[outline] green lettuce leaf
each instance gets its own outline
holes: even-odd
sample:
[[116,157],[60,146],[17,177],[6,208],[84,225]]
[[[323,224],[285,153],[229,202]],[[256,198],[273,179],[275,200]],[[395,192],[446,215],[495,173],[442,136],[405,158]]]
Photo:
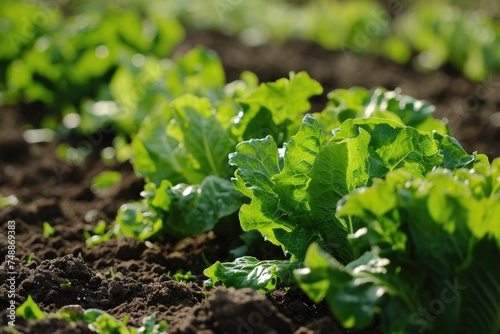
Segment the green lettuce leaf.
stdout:
[[[441,142],[435,139],[435,133],[422,132],[414,128],[401,125],[397,122],[374,118],[366,119],[346,120],[330,140],[325,143],[322,138],[321,126],[313,116],[306,115],[298,133],[284,145],[281,159],[278,147],[271,137],[260,140],[244,141],[237,146],[237,151],[230,155],[229,163],[237,167],[234,180],[235,188],[252,199],[251,203],[243,205],[240,211],[241,226],[245,231],[258,230],[268,240],[280,246],[298,260],[303,260],[308,245],[317,241],[344,264],[360,256],[362,250],[352,246],[347,240],[348,235],[356,232],[362,225],[357,218],[340,218],[336,216],[337,201],[358,187],[371,185],[375,178],[383,178],[389,171],[398,169],[405,170],[415,177],[421,177],[436,167],[453,164],[457,166],[469,166],[476,156],[467,154],[455,141],[443,136]],[[451,152],[445,161],[443,154],[447,149]]]
[[166,179],[174,184],[181,183],[198,184],[208,175],[228,177],[231,170],[227,167],[227,155],[236,144],[230,134],[230,130],[217,121],[216,110],[207,98],[200,98],[193,95],[184,95],[174,100],[166,109],[151,115],[144,123],[132,144],[135,151],[133,162],[134,168],[137,173],[148,178],[148,180],[157,184]]
[[119,233],[142,240],[160,236],[165,233],[178,237],[194,235],[211,230],[220,219],[236,212],[244,201],[244,196],[235,190],[230,181],[212,175],[205,178],[200,185],[192,185],[181,183],[174,186],[167,180],[162,181],[161,185],[157,187],[154,183],[150,183],[145,186],[145,190],[141,194],[145,199],[140,202],[125,204],[119,209],[116,220],[119,226]]
[[[451,332],[458,333],[497,333],[500,329],[500,270],[496,263],[500,255],[500,231],[498,220],[500,209],[500,160],[496,159],[492,165],[477,163],[472,170],[460,168],[453,172],[447,169],[438,168],[422,177],[414,177],[408,171],[400,170],[389,173],[385,180],[378,179],[372,186],[357,189],[339,201],[338,217],[357,216],[366,226],[349,236],[350,243],[372,248],[364,256],[344,266],[316,245],[310,246],[305,259],[306,268],[295,271],[296,277],[304,291],[316,301],[326,296],[333,313],[347,327],[361,328],[371,322],[376,314],[380,315],[382,332],[433,333]],[[383,267],[374,269],[373,264],[385,263]]]
[[242,134],[242,140],[246,140],[256,138],[262,138],[268,135],[272,136],[278,144],[280,146],[294,134],[295,134],[300,126],[302,118],[304,113],[310,110],[310,105],[309,100],[312,96],[321,94],[323,90],[322,86],[316,81],[310,78],[306,72],[300,72],[296,74],[291,71],[289,79],[282,78],[274,82],[261,84],[253,93],[246,97],[238,100],[243,109],[243,115],[239,121],[237,130]]
[[205,283],[206,286],[214,286],[220,282],[226,286],[230,286],[238,288],[249,287],[264,293],[282,287],[288,287],[294,284],[295,280],[293,274],[293,270],[300,267],[300,263],[296,261],[270,260],[262,261],[250,256],[245,256],[237,259],[233,262],[225,263],[216,262],[215,264],[204,270],[204,274],[210,278]]
[[381,118],[416,128],[422,131],[436,131],[443,135],[450,134],[445,121],[438,120],[433,118],[436,109],[434,105],[422,100],[418,100],[410,96],[402,94],[400,89],[389,91],[382,87],[377,87],[370,90],[360,87],[353,87],[349,89],[338,89],[333,91],[328,94],[329,102],[325,110],[315,115],[325,131],[330,131],[340,126],[340,124],[349,119],[364,118]]
[[[262,140],[262,145],[272,144],[276,140],[288,140],[292,129],[300,124],[303,112],[308,111],[310,96],[321,92],[321,86],[304,73],[292,74],[290,80],[283,79],[273,83],[266,83],[256,87],[256,78],[249,73],[244,73],[241,79],[227,86],[223,97],[217,96],[209,98],[188,94],[178,97],[146,118],[131,145],[134,150],[133,165],[136,173],[145,177],[156,197],[164,197],[155,187],[162,188],[166,179],[169,183],[168,194],[169,204],[159,208],[148,200],[123,206],[118,215],[117,221],[123,234],[144,239],[167,233],[180,237],[191,234],[197,234],[211,229],[218,220],[235,212],[245,201],[245,185],[237,187],[243,194],[233,188],[229,180],[235,169],[228,162],[228,154],[235,150],[236,143],[246,136],[258,136],[263,127],[262,121],[267,119],[276,131],[270,131],[273,136]],[[268,149],[273,155],[256,159],[252,156],[258,153],[250,146],[247,155],[243,158],[244,146],[242,144],[240,157],[250,162],[264,159],[266,164],[275,163],[277,169],[270,172],[269,176],[276,174],[281,160],[278,156],[276,146]],[[262,187],[263,196],[270,189],[265,189],[265,177],[260,182],[259,176],[253,180]],[[243,108],[235,103],[236,98],[242,103],[252,103],[253,108]],[[272,202],[264,201],[262,205],[269,206]],[[275,238],[273,232],[268,237]]]

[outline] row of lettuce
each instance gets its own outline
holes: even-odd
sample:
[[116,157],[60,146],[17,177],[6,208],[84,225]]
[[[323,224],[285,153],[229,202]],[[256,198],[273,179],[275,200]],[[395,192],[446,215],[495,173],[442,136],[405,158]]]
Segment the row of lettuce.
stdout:
[[[322,112],[304,115],[311,107],[308,99],[323,92],[321,85],[303,72],[269,83],[259,84],[254,74],[245,71],[239,80],[226,84],[220,60],[214,52],[198,47],[170,63],[154,85],[163,92],[148,91],[128,110],[138,120],[145,117],[140,127],[117,110],[116,101],[99,101],[81,119],[112,124],[119,130],[132,134],[131,159],[135,172],[146,179],[142,201],[124,204],[118,212],[115,225],[111,230],[89,238],[89,246],[119,235],[161,241],[165,235],[180,237],[197,234],[222,226],[240,223],[243,230],[249,233],[257,231],[264,239],[282,248],[289,260],[261,260],[245,254],[231,262],[218,262],[205,270],[208,285],[250,287],[265,292],[298,284],[315,302],[327,298],[335,316],[347,327],[365,327],[377,318],[384,333],[441,332],[449,328],[460,334],[479,329],[486,334],[499,331],[500,291],[498,267],[495,262],[500,252],[500,230],[496,218],[500,212],[500,159],[489,163],[485,155],[467,154],[449,133],[445,122],[433,118],[434,106],[395,91],[355,88],[330,92],[328,105]],[[129,84],[143,83],[132,76]]]
[[414,64],[418,69],[426,71],[435,70],[447,62],[451,63],[468,77],[474,80],[484,81],[491,72],[500,72],[500,64],[496,56],[500,50],[500,25],[497,19],[500,12],[498,3],[488,0],[472,3],[441,0],[430,3],[401,0],[397,1],[376,1],[372,0],[348,1],[312,0],[293,5],[290,1],[269,1],[261,0],[249,2],[239,0],[233,1],[218,0],[211,3],[201,0],[188,3],[180,2],[162,2],[152,7],[174,13],[186,24],[201,30],[218,29],[227,34],[239,36],[242,41],[249,45],[257,45],[270,41],[281,42],[292,39],[312,40],[327,49],[344,51],[348,58],[352,53],[359,54],[374,53],[388,57],[400,63],[406,63],[412,60],[412,53],[418,53]]
[[[453,332],[500,332],[500,271],[495,261],[500,254],[500,226],[495,219],[500,213],[500,159],[490,163],[484,155],[467,154],[449,132],[444,121],[433,120],[434,106],[392,90],[356,88],[331,91],[325,111],[304,116],[310,109],[309,98],[323,92],[321,85],[304,73],[291,73],[290,77],[260,85],[255,75],[247,71],[237,80],[228,84],[216,53],[199,47],[175,59],[163,59],[183,37],[183,30],[175,20],[155,16],[145,21],[125,10],[103,18],[94,12],[65,19],[56,8],[41,8],[6,0],[0,7],[12,16],[38,18],[17,23],[18,35],[0,35],[15,47],[15,54],[3,47],[1,73],[6,79],[8,89],[3,97],[12,102],[22,97],[65,110],[65,126],[91,132],[109,123],[117,131],[133,138],[129,148],[122,139],[115,141],[115,148],[127,147],[135,172],[146,178],[142,201],[121,206],[113,229],[89,238],[89,246],[115,236],[161,240],[166,234],[178,237],[202,233],[224,224],[239,224],[246,233],[258,232],[265,240],[281,247],[288,260],[261,260],[246,255],[229,262],[218,262],[205,270],[208,285],[251,287],[263,292],[298,285],[316,302],[326,297],[333,313],[345,327],[365,327],[377,318],[383,333]],[[93,318],[107,322],[107,315],[90,313]],[[371,21],[355,21],[363,27]]]
[[185,94],[166,104],[147,117],[132,142],[134,171],[147,178],[142,201],[123,205],[118,213],[113,233],[141,239],[161,239],[166,234],[181,237],[211,230],[219,223],[238,215],[242,229],[247,232],[258,231],[264,239],[280,247],[289,260],[260,260],[251,256],[242,256],[231,262],[218,262],[205,270],[206,284],[253,288],[263,292],[298,285],[315,301],[327,299],[333,313],[345,327],[363,328],[378,318],[381,331],[385,333],[443,332],[451,329],[458,334],[478,330],[495,334],[499,329],[500,299],[499,268],[494,264],[500,253],[500,160],[489,161],[485,155],[466,153],[457,141],[449,135],[445,122],[433,119],[434,106],[395,91],[356,89],[331,91],[325,111],[302,116],[310,109],[309,98],[322,92],[322,87],[305,73],[291,74],[289,79],[258,85],[247,77],[220,88],[221,100]]
[[[135,172],[146,179],[141,201],[125,204],[119,210],[114,227],[107,232],[100,226],[101,234],[88,238],[89,246],[117,236],[160,241],[167,235],[183,237],[238,223],[246,233],[257,233],[265,240],[281,248],[287,260],[260,260],[244,252],[232,262],[217,262],[205,270],[208,286],[249,287],[264,292],[298,285],[316,302],[326,298],[335,317],[347,328],[362,328],[377,321],[383,333],[439,333],[443,331],[497,333],[500,328],[500,273],[496,262],[500,253],[500,160],[489,161],[483,154],[468,154],[450,134],[445,122],[433,118],[435,107],[428,103],[384,88],[337,90],[328,93],[329,102],[322,112],[309,114],[311,97],[323,93],[321,85],[302,71],[270,83],[259,84],[255,75],[246,71],[239,80],[226,84],[220,61],[212,51],[199,48],[172,62],[171,72],[195,59],[197,69],[187,77],[184,93],[171,100],[159,97],[131,140],[131,159]],[[101,120],[126,129],[119,113],[100,113]]]
[[[0,103],[14,103],[20,100],[31,102],[39,101],[65,114],[85,108],[94,101],[113,100],[121,102],[120,109],[127,109],[138,100],[147,99],[140,92],[151,89],[168,96],[163,87],[155,86],[160,72],[170,68],[170,63],[164,60],[184,37],[184,30],[179,22],[196,29],[217,29],[229,34],[239,35],[247,44],[253,45],[269,41],[281,41],[293,38],[312,40],[329,49],[342,50],[348,58],[353,54],[372,53],[381,54],[402,63],[412,61],[412,54],[416,52],[415,64],[421,69],[432,70],[450,62],[472,79],[482,82],[490,73],[500,72],[500,64],[496,56],[500,51],[500,24],[491,16],[495,9],[483,10],[462,10],[449,4],[445,1],[428,4],[399,1],[391,2],[385,7],[377,1],[309,1],[299,6],[286,1],[189,1],[156,1],[146,4],[131,1],[127,6],[99,2],[27,1],[5,0],[0,5]],[[139,91],[121,81],[129,82],[130,78],[144,82]]]

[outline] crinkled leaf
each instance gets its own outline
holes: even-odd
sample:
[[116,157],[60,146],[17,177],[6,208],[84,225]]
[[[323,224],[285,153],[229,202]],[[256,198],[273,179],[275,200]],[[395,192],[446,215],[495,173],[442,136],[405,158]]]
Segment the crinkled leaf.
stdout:
[[293,275],[293,270],[300,267],[300,263],[296,261],[278,260],[274,260],[260,261],[253,257],[245,256],[239,258],[232,262],[221,263],[218,260],[215,264],[204,270],[204,275],[210,278],[204,284],[211,286],[217,285],[219,282],[228,287],[242,288],[249,287],[264,293],[282,287],[291,287],[295,282]]
[[[317,241],[343,263],[347,263],[359,255],[363,248],[348,242],[348,235],[356,233],[363,226],[357,218],[338,218],[336,214],[337,202],[343,197],[357,188],[372,184],[375,178],[384,178],[389,171],[399,169],[409,172],[413,176],[420,176],[443,164],[442,149],[431,133],[422,132],[394,121],[378,118],[346,120],[327,144],[322,143],[323,131],[313,116],[307,115],[299,131],[285,146],[283,152],[283,167],[281,167],[279,150],[271,139],[245,141],[238,145],[238,151],[230,156],[230,163],[237,167],[235,185],[236,189],[253,199],[249,205],[244,205],[240,211],[240,220],[244,230],[258,230],[273,243],[280,245],[296,259],[303,259],[308,244]],[[459,165],[467,154],[455,147],[457,153],[448,157],[447,162]],[[449,140],[442,145],[448,145]]]
[[273,243],[278,244],[274,236],[272,228],[283,228],[278,222],[280,218],[279,213],[276,209],[279,200],[273,191],[274,183],[272,176],[280,172],[278,149],[273,138],[269,136],[263,139],[255,139],[243,142],[237,145],[236,152],[230,154],[229,159],[230,164],[238,167],[233,180],[236,189],[248,196],[252,198],[252,202],[241,207],[239,216],[241,225],[244,231],[255,230],[259,230],[264,237]]
[[340,129],[328,144],[324,146],[317,156],[310,175],[311,179],[307,188],[309,203],[315,227],[320,233],[326,244],[342,263],[347,263],[354,258],[354,251],[347,241],[347,235],[355,232],[362,226],[354,219],[336,219],[336,212],[337,203],[341,198],[355,189],[372,183],[374,178],[383,178],[388,171],[395,169],[403,169],[415,176],[419,176],[439,165],[442,160],[436,143],[429,134],[421,133],[413,128],[402,126],[379,119],[346,120]]
[[[318,244],[313,244],[309,247],[305,260],[305,268],[295,270],[294,274],[300,286],[313,301],[318,302],[325,297],[328,301],[331,311],[345,328],[362,328],[371,324],[375,316],[380,313],[382,307],[389,307],[382,309],[384,313],[389,311],[404,318],[409,316],[398,310],[395,303],[391,305],[384,305],[387,295],[397,295],[399,291],[395,290],[392,282],[387,280],[387,267],[390,261],[380,257],[376,251],[365,252],[361,257],[345,266],[340,263],[328,253],[321,249]],[[396,332],[402,328],[395,322],[392,329]]]
[[475,161],[475,155],[468,155],[456,139],[447,135],[442,135],[434,131],[434,139],[438,141],[443,157],[443,163],[439,166],[446,168],[452,169],[464,167],[471,167],[473,162]]
[[[339,202],[338,215],[357,215],[368,225],[363,232],[350,237],[353,242],[379,248],[392,264],[380,283],[396,292],[388,298],[379,298],[377,303],[380,307],[384,332],[390,333],[402,329],[394,326],[405,312],[410,321],[399,325],[407,332],[423,331],[433,333],[448,331],[463,333],[474,331],[485,333],[497,333],[500,329],[500,270],[496,263],[500,255],[500,229],[498,223],[498,214],[500,210],[499,160],[495,160],[491,165],[477,163],[473,170],[461,169],[454,171],[439,169],[431,172],[423,178],[415,178],[406,172],[390,173],[384,181],[380,180],[371,187],[356,190]],[[430,310],[433,321],[424,321],[425,315],[422,310]],[[359,292],[344,290],[346,294],[355,297]],[[436,301],[441,301],[439,311],[430,305],[437,305]],[[358,304],[361,308],[366,302],[359,299]],[[330,305],[334,309],[338,305],[336,300]],[[353,324],[358,328],[358,321]]]
[[416,99],[407,95],[401,94],[401,90],[389,91],[381,87],[377,87],[370,90],[360,87],[353,87],[349,89],[340,89],[332,91],[328,94],[329,104],[324,112],[318,115],[320,123],[328,130],[332,130],[348,119],[365,118],[370,118],[375,117],[390,120],[428,132],[436,131],[442,134],[448,134],[448,130],[444,122],[437,120],[432,117],[436,110],[435,106],[425,101]]
[[119,210],[116,220],[120,228],[120,232],[127,236],[134,237],[143,240],[155,237],[160,237],[163,233],[179,237],[190,235],[195,235],[213,229],[218,220],[234,213],[239,209],[244,201],[244,196],[233,188],[231,181],[214,176],[207,176],[201,184],[193,185],[182,183],[173,186],[169,181],[165,180],[158,187],[153,183],[147,184],[141,194],[145,199],[140,202],[125,204]]
[[135,171],[157,184],[166,179],[175,184],[179,183],[200,184],[207,175],[230,176],[230,170],[227,166],[227,154],[234,148],[235,143],[229,134],[229,130],[221,125],[216,118],[216,113],[208,99],[196,97],[192,95],[185,95],[173,101],[165,110],[156,113],[147,118],[133,142],[133,147],[135,151],[133,162]]
[[253,138],[261,138],[266,134],[271,134],[280,146],[292,135],[296,132],[300,125],[303,113],[309,111],[310,107],[309,98],[322,93],[323,89],[318,82],[310,78],[306,72],[301,72],[296,74],[292,72],[289,79],[283,78],[271,83],[264,83],[259,86],[254,93],[247,97],[240,100],[244,113],[239,123],[239,127],[244,131],[243,139],[247,140]]
[[137,135],[132,142],[132,146],[134,150],[133,164],[135,172],[146,177],[150,181],[160,185],[162,180],[166,179],[175,184],[183,182],[194,183],[202,182],[203,174],[196,170],[196,165],[194,159],[190,157],[181,144],[182,140],[175,132],[175,124],[170,123],[171,117],[171,113],[169,107],[165,110],[156,112],[146,119]]
[[169,189],[168,192],[171,199],[171,203],[168,218],[164,218],[163,225],[166,233],[179,237],[198,234],[212,229],[220,218],[227,216],[237,211],[240,207],[243,201],[244,196],[235,190],[230,181],[214,176],[207,176],[200,185],[195,185],[179,184]]
[[214,175],[223,177],[227,176],[227,155],[236,144],[230,136],[226,128],[225,130],[217,119],[215,111],[212,107],[208,99],[200,98],[190,95],[185,95],[173,101],[172,106],[174,110],[174,116],[176,121],[179,125],[183,132],[183,145],[186,151],[195,158],[199,165],[200,172],[206,175]]
[[300,221],[303,223],[310,223],[312,217],[303,215],[310,211],[306,190],[312,167],[317,155],[321,148],[321,130],[316,120],[310,115],[306,115],[303,120],[301,127],[296,135],[292,137],[286,144],[285,149],[283,170],[278,174],[273,177],[275,184],[273,190],[278,195],[279,201],[279,209],[287,214],[291,220]]

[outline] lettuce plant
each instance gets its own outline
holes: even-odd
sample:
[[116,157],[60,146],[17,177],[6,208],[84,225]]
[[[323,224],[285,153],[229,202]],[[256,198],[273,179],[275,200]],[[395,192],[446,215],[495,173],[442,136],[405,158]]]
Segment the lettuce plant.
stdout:
[[157,13],[144,17],[133,10],[119,10],[108,4],[102,11],[90,11],[63,17],[62,8],[24,1],[4,0],[0,6],[0,13],[6,18],[0,28],[1,35],[0,68],[0,89],[5,92],[8,103],[15,103],[22,99],[28,102],[42,102],[60,113],[78,109],[81,103],[87,99],[103,99],[109,97],[108,84],[111,78],[124,59],[130,59],[151,56],[161,59],[169,55],[173,48],[184,38],[184,29],[176,20]]
[[230,163],[237,165],[235,187],[247,193],[251,190],[251,203],[242,207],[240,211],[240,220],[244,230],[257,229],[269,240],[281,246],[295,258],[302,261],[307,246],[314,241],[321,242],[345,264],[357,257],[358,249],[350,247],[346,238],[348,233],[355,233],[359,227],[358,222],[351,220],[340,220],[334,215],[338,200],[356,188],[371,184],[375,177],[384,177],[387,172],[397,169],[406,170],[415,176],[421,176],[436,167],[460,163],[464,165],[471,164],[474,159],[463,150],[449,161],[445,159],[445,152],[461,149],[450,141],[442,146],[433,136],[437,134],[422,133],[413,128],[379,119],[362,119],[345,121],[338,132],[326,142],[322,139],[319,124],[312,116],[306,116],[302,128],[288,143],[284,150],[281,167],[279,161],[279,151],[271,138],[241,143],[230,159]]
[[[85,132],[93,131],[101,124],[109,122],[116,126],[117,130],[132,135],[137,133],[143,120],[155,110],[184,94],[190,94],[207,97],[212,101],[220,100],[224,95],[225,76],[221,62],[215,51],[200,47],[196,47],[185,54],[174,59],[161,59],[154,56],[136,55],[130,58],[124,57],[120,58],[120,64],[110,81],[110,100],[87,101],[83,104],[81,129]],[[254,84],[247,80],[246,85]]]
[[362,327],[368,325],[378,314],[383,333],[440,333],[444,332],[463,333],[477,332],[497,334],[500,330],[500,268],[497,264],[500,253],[500,226],[497,221],[500,214],[500,160],[496,159],[489,167],[487,163],[476,164],[473,170],[459,169],[453,172],[447,169],[438,168],[422,177],[414,177],[407,171],[401,170],[390,172],[385,180],[377,179],[371,187],[358,188],[340,200],[336,216],[340,219],[356,216],[365,226],[349,236],[349,244],[368,249],[361,257],[347,264],[342,264],[316,243],[310,246],[305,257],[305,268],[297,270],[295,274],[302,288],[315,302],[326,296],[334,315],[347,327]]
[[[272,137],[241,142],[230,156],[229,163],[237,167],[233,181],[236,189],[250,198],[251,202],[242,206],[239,213],[241,225],[244,231],[258,230],[265,239],[283,248],[286,254],[291,255],[291,260],[302,262],[309,246],[317,242],[344,265],[362,256],[366,248],[348,242],[348,235],[354,234],[366,224],[354,217],[336,217],[337,201],[357,188],[372,185],[374,178],[383,178],[389,171],[402,170],[414,177],[421,177],[437,167],[452,168],[473,166],[476,156],[467,154],[453,138],[436,132],[423,132],[398,122],[379,118],[347,119],[334,134],[326,137],[317,119],[307,114],[298,132],[280,150]],[[221,280],[210,267],[205,272],[210,278],[208,284]]]
[[279,141],[285,141],[300,126],[303,113],[310,109],[309,98],[322,92],[322,87],[305,73],[301,72],[273,83],[265,83],[256,87],[241,81],[227,85],[222,99],[212,100],[187,93],[175,99],[164,108],[152,114],[145,120],[132,144],[134,150],[133,163],[135,171],[146,178],[147,184],[143,193],[144,200],[136,203],[125,204],[119,211],[116,219],[121,233],[141,239],[157,237],[167,233],[178,237],[200,233],[212,229],[217,221],[236,212],[245,201],[244,195],[235,190],[230,180],[235,168],[228,164],[228,154],[233,151],[239,141],[249,138],[259,138],[269,135]]
[[424,100],[419,100],[407,95],[401,93],[399,88],[393,91],[388,90],[382,87],[376,87],[370,90],[362,87],[353,87],[349,89],[338,89],[333,91],[328,94],[328,103],[326,109],[320,113],[315,114],[322,126],[331,129],[339,127],[343,121],[348,119],[377,117],[396,121],[423,131],[436,131],[441,134],[450,134],[445,122],[432,117],[436,110],[435,106]]

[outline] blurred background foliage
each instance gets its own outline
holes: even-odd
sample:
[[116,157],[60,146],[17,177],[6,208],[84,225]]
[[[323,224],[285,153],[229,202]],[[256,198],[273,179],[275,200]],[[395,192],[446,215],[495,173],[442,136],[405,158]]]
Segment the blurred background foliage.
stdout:
[[490,74],[500,72],[500,6],[496,0],[464,1],[357,0],[353,1],[309,0],[230,0],[152,1],[126,0],[122,1],[44,0],[3,0],[0,4],[0,105],[11,105],[21,102],[40,102],[52,111],[56,118],[44,125],[54,127],[58,120],[68,115],[66,127],[77,127],[90,133],[110,119],[117,120],[118,128],[129,134],[135,133],[141,121],[155,106],[185,93],[209,96],[218,93],[209,87],[223,87],[225,78],[219,74],[220,62],[215,55],[205,50],[195,50],[175,60],[170,59],[174,49],[184,38],[186,32],[216,30],[227,35],[236,36],[246,45],[253,46],[295,39],[314,41],[327,49],[343,51],[347,56],[366,54],[382,55],[402,64],[409,63],[420,71],[433,71],[449,63],[476,83],[486,80]]

